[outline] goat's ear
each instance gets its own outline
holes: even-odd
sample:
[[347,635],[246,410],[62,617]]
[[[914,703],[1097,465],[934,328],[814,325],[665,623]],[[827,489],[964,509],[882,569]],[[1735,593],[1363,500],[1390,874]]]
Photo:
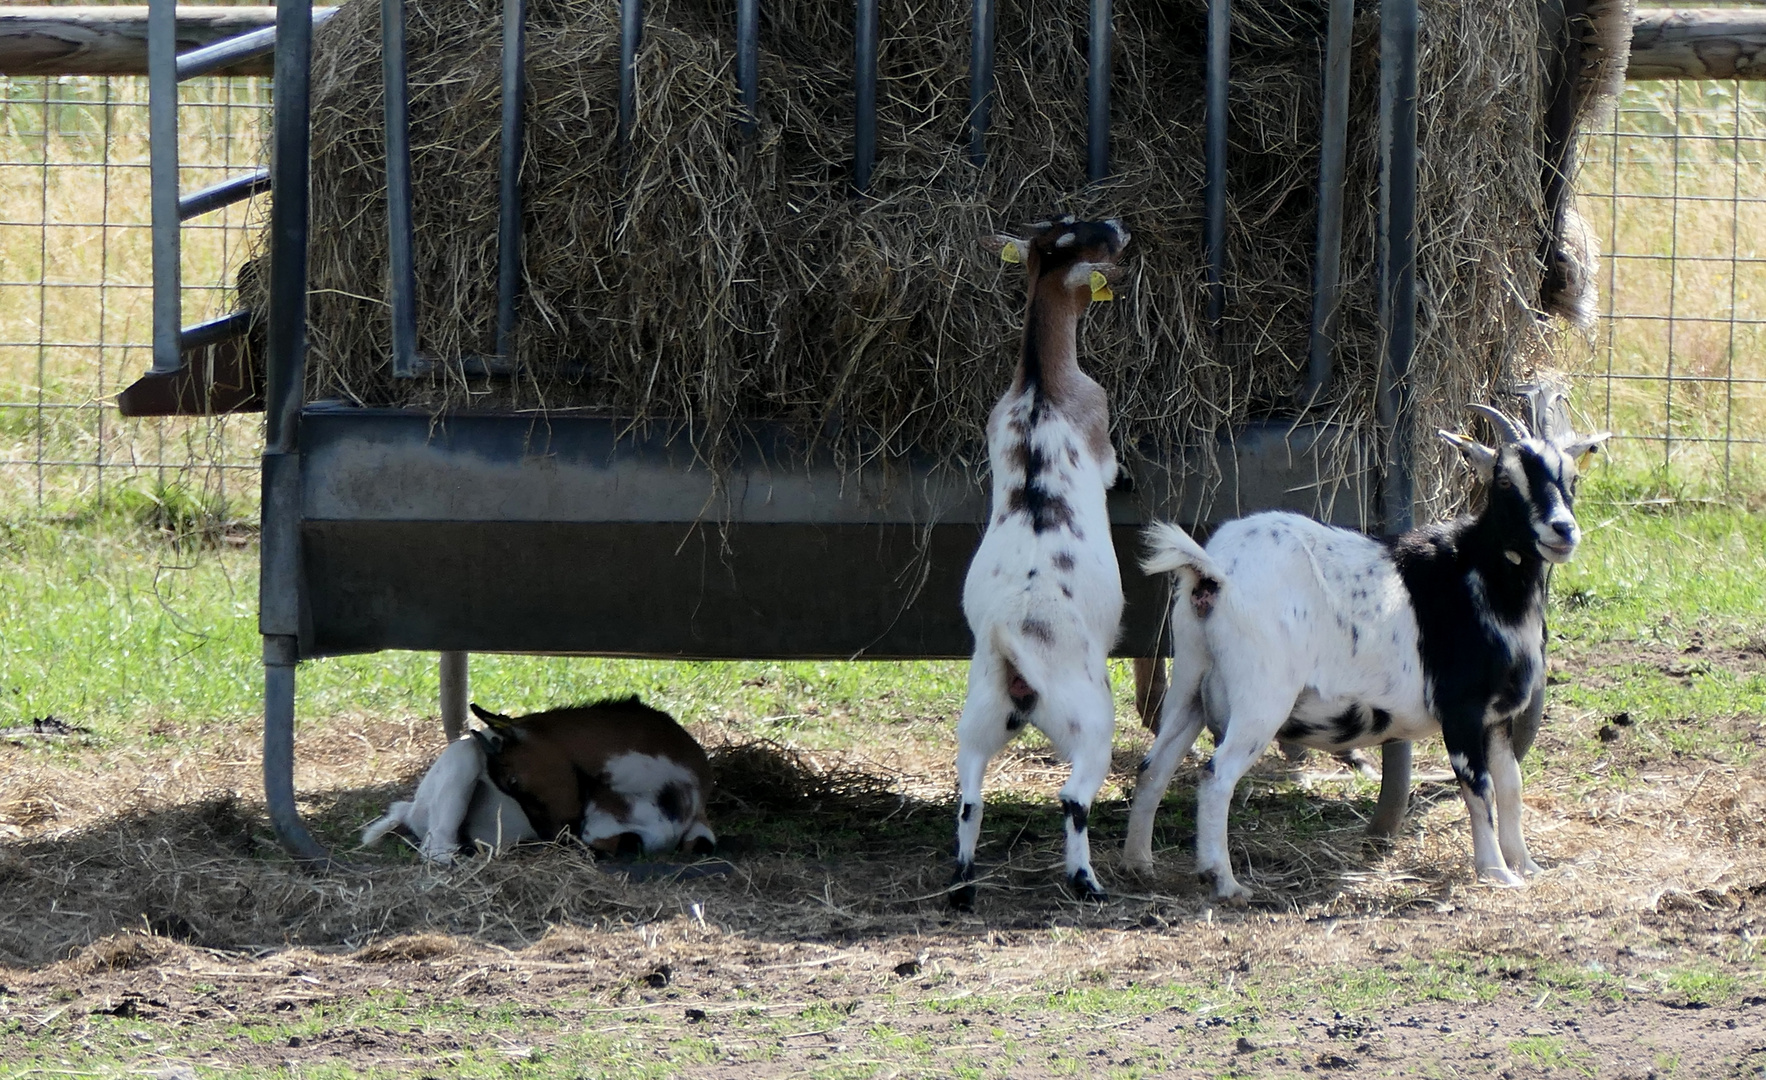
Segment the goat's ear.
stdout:
[[1003,263],[1023,263],[1028,255],[1027,241],[1004,234],[986,234],[981,238],[983,248],[998,255]]
[[1611,436],[1611,432],[1600,432],[1587,435],[1568,435],[1556,443],[1560,452],[1576,460],[1579,468],[1585,467],[1587,461]]
[[496,713],[479,706],[474,702],[470,702],[469,707],[474,716],[489,727],[494,728],[503,728],[509,726],[512,722],[512,718],[506,715]]
[[1488,481],[1492,478],[1498,454],[1495,450],[1467,436],[1441,430],[1437,432],[1440,437],[1459,451],[1466,461],[1476,472],[1481,480]]

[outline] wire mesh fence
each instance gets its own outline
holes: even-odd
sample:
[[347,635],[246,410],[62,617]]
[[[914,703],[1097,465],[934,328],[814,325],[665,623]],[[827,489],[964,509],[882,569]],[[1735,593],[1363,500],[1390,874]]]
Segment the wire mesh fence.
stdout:
[[1606,254],[1600,277],[1603,313],[1584,355],[1572,354],[1582,414],[1619,434],[1613,445],[1613,466],[1634,476],[1639,486],[1685,495],[1757,493],[1766,488],[1766,82],[1683,81],[1630,84],[1606,130],[1583,140],[1580,206]]
[[[147,91],[145,78],[67,77],[0,78],[0,506],[55,511],[100,504],[123,488],[152,495],[176,488],[215,504],[254,500],[259,417],[123,419],[111,399],[150,366],[151,314]],[[269,103],[268,79],[196,79],[180,87],[181,189],[189,191],[264,164],[263,117]],[[185,223],[182,255],[185,321],[192,322],[229,311],[231,283],[249,248],[257,207],[244,202]]]
[[[172,490],[249,515],[255,503],[260,416],[126,420],[116,413],[112,397],[149,366],[150,318],[146,79],[120,77],[0,77],[0,510],[7,514],[77,510],[133,490],[151,498]],[[1588,336],[1568,335],[1562,361],[1573,373],[1581,418],[1615,431],[1612,468],[1653,490],[1716,495],[1766,491],[1766,83],[1681,81],[1630,84],[1609,126],[1583,141],[1580,206],[1606,255],[1601,270],[1602,317]],[[268,79],[196,79],[180,87],[181,188],[186,192],[264,164]],[[252,200],[186,223],[183,241],[184,321],[188,324],[230,310],[234,278],[248,253],[266,200]]]

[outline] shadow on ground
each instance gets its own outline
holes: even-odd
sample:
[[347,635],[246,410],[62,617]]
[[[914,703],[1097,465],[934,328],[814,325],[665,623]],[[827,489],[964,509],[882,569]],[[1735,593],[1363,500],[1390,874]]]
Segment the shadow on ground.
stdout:
[[[303,799],[302,811],[315,836],[349,861],[346,870],[310,874],[288,860],[277,845],[262,806],[228,793],[126,811],[77,829],[0,848],[0,956],[25,966],[53,962],[106,935],[135,928],[212,949],[273,949],[291,945],[351,949],[396,934],[438,931],[514,947],[530,943],[555,925],[606,926],[710,910],[723,926],[765,939],[841,941],[941,927],[1152,926],[1199,910],[1206,898],[1191,875],[1193,789],[1182,775],[1168,797],[1156,839],[1163,870],[1154,882],[1127,879],[1116,867],[1127,816],[1122,800],[1100,801],[1092,819],[1095,860],[1116,898],[1104,905],[1077,902],[1061,887],[1062,826],[1051,795],[1002,790],[987,802],[981,856],[983,898],[976,916],[959,919],[948,913],[943,894],[949,877],[954,803],[906,795],[895,777],[840,765],[819,765],[787,747],[762,740],[714,750],[717,787],[710,813],[734,873],[717,879],[634,881],[573,845],[528,845],[502,860],[477,859],[447,870],[424,866],[409,847],[390,841],[374,852],[355,848],[358,829],[411,787],[410,782],[329,790]],[[1367,870],[1381,858],[1360,832],[1373,799],[1253,780],[1233,817],[1236,854],[1253,862],[1249,880],[1285,908],[1341,894],[1348,875]]]

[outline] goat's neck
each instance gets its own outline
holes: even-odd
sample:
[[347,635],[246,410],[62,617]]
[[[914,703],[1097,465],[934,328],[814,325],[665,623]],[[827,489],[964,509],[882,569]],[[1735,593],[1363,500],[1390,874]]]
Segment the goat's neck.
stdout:
[[1464,521],[1460,550],[1471,568],[1478,570],[1494,612],[1517,620],[1543,596],[1546,578],[1546,563],[1533,543],[1514,543],[1503,537],[1486,513]]
[[1077,362],[1077,324],[1085,303],[1061,288],[1057,279],[1039,274],[1030,287],[1019,361],[1013,383],[1014,393],[1028,389],[1058,400],[1072,380],[1082,377]]

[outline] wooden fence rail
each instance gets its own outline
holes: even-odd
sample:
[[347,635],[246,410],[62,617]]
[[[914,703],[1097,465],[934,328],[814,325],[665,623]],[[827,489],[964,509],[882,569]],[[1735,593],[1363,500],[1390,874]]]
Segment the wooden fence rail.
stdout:
[[[146,7],[142,6],[68,7],[28,6],[0,9],[0,75],[146,75]],[[1628,77],[1635,80],[1721,78],[1766,79],[1766,5],[1746,8],[1641,8],[1637,11]],[[274,24],[274,7],[214,7],[182,6],[177,9],[180,51]],[[267,56],[226,69],[218,74],[270,75],[271,58]]]

